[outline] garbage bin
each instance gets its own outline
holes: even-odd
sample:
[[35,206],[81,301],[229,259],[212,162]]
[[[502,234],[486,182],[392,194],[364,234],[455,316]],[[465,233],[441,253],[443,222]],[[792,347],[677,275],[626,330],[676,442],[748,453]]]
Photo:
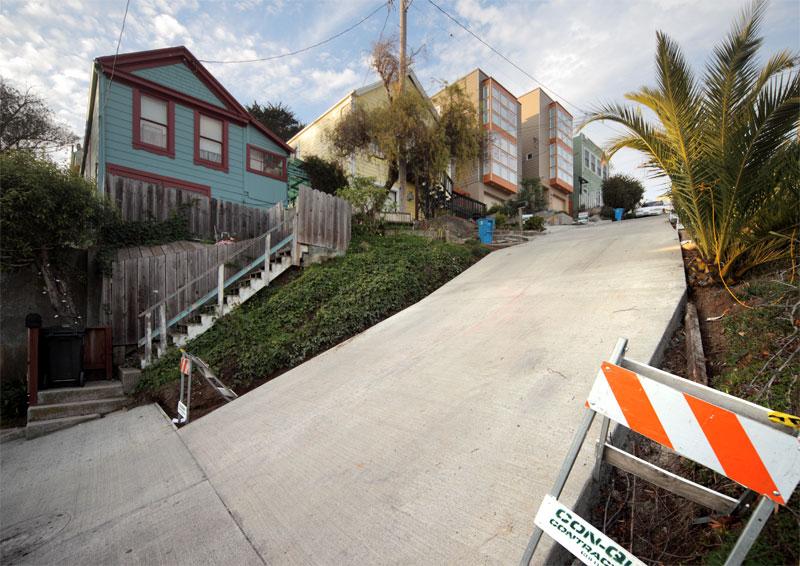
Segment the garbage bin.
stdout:
[[624,213],[625,208],[614,208],[614,220],[617,221],[621,221]]
[[478,233],[480,241],[485,244],[491,244],[493,241],[493,236],[495,224],[495,219],[490,217],[486,217],[477,219],[478,229]]
[[44,388],[72,386],[83,386],[82,355],[83,331],[71,328],[55,327],[44,328],[42,333],[43,343],[43,375],[42,384]]

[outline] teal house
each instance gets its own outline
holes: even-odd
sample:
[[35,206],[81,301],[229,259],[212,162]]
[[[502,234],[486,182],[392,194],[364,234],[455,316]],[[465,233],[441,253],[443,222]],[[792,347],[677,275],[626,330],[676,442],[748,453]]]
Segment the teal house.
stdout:
[[608,161],[603,150],[583,133],[573,139],[573,170],[574,175],[573,184],[573,209],[575,213],[592,209],[603,205],[602,196],[602,181],[608,177]]
[[228,202],[255,208],[265,208],[287,201],[287,159],[293,151],[285,142],[250,115],[187,48],[178,47],[100,57],[94,61],[88,116],[80,165],[81,174],[96,181],[99,191],[109,193],[109,178],[124,180],[131,187],[144,186],[162,188],[146,198],[157,199],[171,191],[215,202]]

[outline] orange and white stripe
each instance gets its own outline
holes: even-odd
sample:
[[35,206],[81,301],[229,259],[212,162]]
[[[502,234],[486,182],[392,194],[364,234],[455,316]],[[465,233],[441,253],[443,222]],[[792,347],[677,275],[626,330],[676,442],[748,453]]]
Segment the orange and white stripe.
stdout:
[[587,401],[589,408],[673,450],[679,454],[697,462],[781,504],[785,504],[800,480],[800,440],[792,434],[783,432],[608,362],[603,362]]
[[190,372],[190,361],[188,357],[184,356],[182,356],[180,363],[180,372],[183,374],[188,375]]

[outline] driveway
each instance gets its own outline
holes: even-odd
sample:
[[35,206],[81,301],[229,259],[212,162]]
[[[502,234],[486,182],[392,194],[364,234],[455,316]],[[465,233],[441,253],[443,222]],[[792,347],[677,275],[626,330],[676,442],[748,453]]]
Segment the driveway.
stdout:
[[[676,234],[662,217],[560,230],[529,243],[493,253],[424,300],[175,433],[156,407],[141,407],[28,442],[14,441],[2,447],[2,548],[4,562],[125,563],[179,564],[222,563],[362,564],[369,563],[517,564],[526,545],[536,508],[551,485],[572,436],[596,370],[621,335],[630,339],[630,357],[647,361],[654,355],[686,289]],[[563,497],[571,505],[590,474],[591,450],[588,442]]]

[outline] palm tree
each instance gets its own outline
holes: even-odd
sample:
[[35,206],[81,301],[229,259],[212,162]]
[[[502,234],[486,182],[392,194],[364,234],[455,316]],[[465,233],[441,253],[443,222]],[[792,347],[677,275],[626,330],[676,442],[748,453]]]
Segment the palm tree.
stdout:
[[610,104],[603,106],[585,122],[607,120],[622,125],[626,131],[610,143],[609,154],[628,147],[646,154],[646,166],[658,177],[668,177],[671,182],[671,197],[678,213],[693,235],[703,260],[722,281],[738,278],[756,266],[795,256],[800,210],[800,145],[798,135],[800,120],[800,78],[797,54],[784,49],[760,66],[757,57],[762,40],[757,31],[764,17],[766,2],[757,0],[744,10],[725,40],[717,45],[701,79],[697,81],[677,44],[664,33],[657,32],[657,85],[624,95],[633,105]]

